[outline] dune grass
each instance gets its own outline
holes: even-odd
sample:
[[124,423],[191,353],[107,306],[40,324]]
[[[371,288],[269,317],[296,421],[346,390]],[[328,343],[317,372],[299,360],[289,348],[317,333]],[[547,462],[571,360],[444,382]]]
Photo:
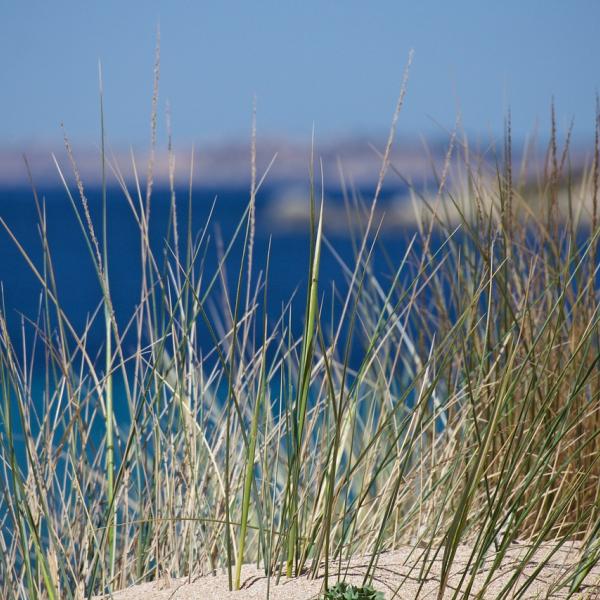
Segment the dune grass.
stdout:
[[[290,301],[275,319],[268,310],[268,265],[253,264],[255,207],[265,175],[256,173],[256,137],[253,133],[252,179],[247,210],[211,272],[203,259],[213,248],[210,219],[202,231],[178,231],[177,210],[193,211],[192,178],[186,205],[177,194],[171,175],[171,216],[161,255],[149,243],[153,180],[151,159],[145,191],[138,178],[130,190],[117,165],[106,161],[102,129],[103,217],[98,236],[69,144],[77,190],[73,192],[56,163],[94,264],[102,294],[101,304],[80,332],[62,309],[51,248],[45,233],[46,207],[36,194],[43,262],[36,265],[0,217],[0,226],[23,253],[23,268],[33,270],[43,292],[38,315],[30,315],[23,340],[10,339],[4,308],[0,312],[0,595],[4,598],[83,598],[153,579],[204,574],[225,566],[231,587],[239,588],[241,564],[255,561],[275,583],[284,576],[324,574],[324,590],[342,579],[350,558],[363,553],[371,558],[364,585],[370,585],[379,553],[407,544],[423,557],[422,582],[435,557],[443,557],[439,597],[468,598],[480,565],[492,554],[488,585],[513,542],[528,543],[531,557],[543,543],[579,541],[579,561],[555,586],[576,593],[600,557],[600,339],[597,274],[599,160],[598,137],[589,167],[576,181],[569,175],[568,148],[559,149],[554,124],[545,164],[532,189],[531,178],[513,176],[510,128],[493,178],[472,162],[468,144],[453,134],[437,192],[427,198],[412,190],[416,210],[415,231],[404,256],[387,256],[389,273],[375,271],[372,257],[381,251],[374,208],[387,172],[399,170],[388,158],[406,87],[403,83],[377,187],[372,199],[347,198],[348,211],[355,212],[354,262],[346,263],[327,237],[323,185],[315,156],[310,157],[311,229],[306,299]],[[111,202],[128,202],[139,229],[141,287],[136,312],[118,320],[112,307],[106,244]],[[457,591],[447,588],[447,580],[459,543],[472,546],[471,566]],[[318,275],[322,252],[338,255],[340,278],[333,291]],[[524,559],[499,597],[525,597],[533,578],[519,578],[528,559]],[[90,348],[86,338],[96,319],[103,319],[106,334],[101,357]],[[121,192],[107,194],[105,168],[110,168]],[[34,390],[33,374],[43,369],[43,395]],[[129,417],[116,419],[115,402]],[[232,288],[226,269],[237,274]],[[156,86],[152,121],[156,124]]]

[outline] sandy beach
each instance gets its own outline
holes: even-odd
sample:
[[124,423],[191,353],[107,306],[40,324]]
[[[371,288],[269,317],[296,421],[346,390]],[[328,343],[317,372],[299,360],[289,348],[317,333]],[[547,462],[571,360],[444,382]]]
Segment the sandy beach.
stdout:
[[[577,548],[574,544],[560,548],[537,574],[538,565],[554,548],[548,544],[535,553],[519,577],[518,583],[507,593],[502,590],[511,580],[527,551],[527,546],[514,544],[507,553],[491,581],[487,582],[487,568],[494,560],[493,554],[487,557],[481,570],[475,574],[472,588],[468,597],[478,597],[493,600],[497,598],[579,598],[592,600],[600,597],[600,566],[596,566],[587,577],[580,591],[570,597],[567,589],[557,590],[557,585],[576,561]],[[305,576],[290,579],[282,578],[277,585],[272,579],[268,595],[269,582],[262,571],[248,565],[242,569],[242,590],[235,592],[228,591],[227,574],[222,571],[215,575],[186,579],[165,579],[132,587],[114,594],[114,600],[236,600],[240,599],[301,600],[316,600],[322,590],[323,578],[311,579]],[[435,599],[439,591],[441,554],[434,561],[432,555],[427,562],[423,555],[424,549],[405,548],[380,555],[373,584],[375,588],[384,592],[387,600],[395,598],[404,600],[421,599]],[[472,574],[467,567],[472,549],[464,545],[459,547],[444,598],[451,598],[459,588],[461,597],[467,590]],[[342,566],[347,581],[361,585],[369,558],[358,558]],[[523,589],[528,579],[535,574],[535,580]],[[337,563],[331,570],[337,572]],[[426,573],[428,564],[432,567]]]

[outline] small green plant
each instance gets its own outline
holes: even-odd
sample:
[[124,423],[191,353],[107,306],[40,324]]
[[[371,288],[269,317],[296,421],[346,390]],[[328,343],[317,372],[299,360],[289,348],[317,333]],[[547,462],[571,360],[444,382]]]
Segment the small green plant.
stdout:
[[384,596],[383,592],[377,591],[371,586],[365,586],[359,587],[343,582],[339,582],[331,588],[322,596],[322,600],[384,600]]

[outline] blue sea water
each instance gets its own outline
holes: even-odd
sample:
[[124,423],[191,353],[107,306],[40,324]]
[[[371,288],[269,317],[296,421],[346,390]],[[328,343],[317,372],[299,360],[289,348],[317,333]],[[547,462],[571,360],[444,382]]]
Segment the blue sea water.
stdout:
[[[51,187],[37,191],[45,206],[47,235],[55,273],[60,303],[76,330],[83,331],[86,321],[101,300],[101,291],[91,258],[72,206],[64,189]],[[307,223],[297,222],[285,227],[272,219],[270,214],[281,190],[275,187],[261,189],[257,199],[253,278],[266,266],[269,241],[271,245],[268,291],[268,313],[273,318],[279,317],[283,305],[296,293],[294,302],[300,307],[304,305],[310,246],[310,232]],[[131,209],[120,189],[109,187],[107,196],[109,276],[113,303],[119,323],[124,324],[131,317],[140,298],[140,233]],[[193,191],[191,223],[188,218],[188,189],[177,190],[178,226],[182,247],[189,227],[196,240],[205,227],[210,238],[206,255],[205,273],[212,276],[217,266],[219,239],[226,247],[243,215],[249,199],[247,189],[218,190],[199,188]],[[20,340],[22,316],[34,322],[39,312],[41,287],[19,248],[4,227],[0,227],[0,278],[4,308],[11,338],[15,341]],[[31,188],[0,188],[0,215],[40,273],[43,268],[39,218]],[[157,187],[152,196],[150,227],[151,245],[157,257],[162,258],[170,215],[170,190]],[[398,267],[413,231],[399,228],[385,231],[380,238],[391,265]],[[331,292],[332,284],[343,287],[342,269],[331,251],[324,247],[319,285],[325,298]],[[354,251],[352,237],[339,226],[326,234],[341,258],[352,265]],[[86,194],[98,237],[101,232],[101,189],[87,189]],[[235,289],[235,282],[241,259],[241,242],[234,245],[226,264],[231,290]],[[391,277],[391,267],[378,250],[374,259],[374,270],[384,279]],[[93,348],[102,344],[102,329],[100,324],[89,333],[88,344]],[[380,199],[382,207],[402,190],[389,188]],[[342,210],[343,202],[340,194],[328,194],[327,200]],[[293,313],[296,320],[304,318],[301,310]],[[214,211],[208,227],[206,222],[214,205]],[[373,191],[365,190],[364,197],[369,198]],[[75,196],[75,201],[81,211],[80,199]]]

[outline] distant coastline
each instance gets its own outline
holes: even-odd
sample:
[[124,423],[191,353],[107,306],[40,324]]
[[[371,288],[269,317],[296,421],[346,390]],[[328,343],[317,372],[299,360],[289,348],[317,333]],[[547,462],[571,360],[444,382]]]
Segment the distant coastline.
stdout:
[[[386,146],[384,138],[349,137],[315,143],[315,179],[320,181],[319,164],[323,164],[323,179],[327,188],[340,189],[343,180],[348,188],[362,188],[376,185],[381,165],[380,151]],[[61,185],[60,178],[53,160],[54,155],[69,182],[72,178],[72,170],[64,147],[58,139],[54,145],[29,143],[0,146],[0,186],[27,186],[29,182],[23,156],[27,157],[35,185]],[[194,147],[193,179],[196,185],[231,189],[250,185],[250,140],[201,143]],[[310,143],[272,138],[257,141],[257,160],[258,176],[262,176],[274,159],[266,178],[270,184],[305,185],[307,181],[311,151]],[[441,139],[429,141],[399,138],[390,157],[391,169],[386,178],[393,185],[402,184],[402,178],[417,184],[430,179],[434,171],[441,173],[450,141]],[[127,184],[134,183],[136,169],[141,183],[145,183],[150,156],[149,149],[135,150],[119,147],[108,151],[107,175],[109,183],[118,184],[113,169],[118,169]],[[92,145],[82,146],[73,142],[73,154],[85,185],[96,186],[100,184],[100,150]],[[189,185],[192,150],[191,145],[177,145],[174,151],[175,162],[174,173],[175,186]],[[153,180],[156,185],[169,185],[170,156],[165,144],[158,147],[154,155]],[[474,164],[488,165],[492,170],[497,160],[501,160],[501,152],[488,146],[484,154],[469,148],[470,161]],[[572,149],[572,168],[582,170],[590,153],[590,147],[583,146]],[[459,162],[464,160],[465,149],[456,141],[453,154]],[[536,150],[530,161],[543,165],[543,150]],[[523,153],[516,147],[513,152],[513,159],[518,161]],[[132,162],[132,155],[135,159],[135,171]]]

